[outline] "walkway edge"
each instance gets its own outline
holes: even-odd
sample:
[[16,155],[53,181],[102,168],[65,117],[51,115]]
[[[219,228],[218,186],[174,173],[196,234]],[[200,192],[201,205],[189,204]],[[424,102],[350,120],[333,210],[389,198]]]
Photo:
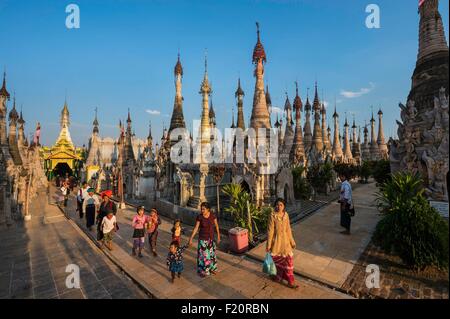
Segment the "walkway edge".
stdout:
[[[338,286],[333,285],[328,282],[323,281],[316,277],[309,274],[303,273],[305,272],[295,270],[295,267],[294,269],[294,274],[307,279],[315,283],[326,287],[330,289],[343,294],[347,296],[350,296],[345,290]],[[257,255],[250,252],[246,252],[244,255],[250,259],[261,262],[262,263],[264,262],[264,258],[262,258]]]
[[66,216],[64,211],[58,204],[57,206],[61,211],[69,222],[80,235],[95,249],[101,252],[124,273],[142,290],[152,299],[162,299],[153,289],[146,284],[138,280],[136,275],[132,272],[126,269],[126,268],[120,261],[107,251],[100,248],[97,242],[94,237],[79,227],[80,226],[71,219]]

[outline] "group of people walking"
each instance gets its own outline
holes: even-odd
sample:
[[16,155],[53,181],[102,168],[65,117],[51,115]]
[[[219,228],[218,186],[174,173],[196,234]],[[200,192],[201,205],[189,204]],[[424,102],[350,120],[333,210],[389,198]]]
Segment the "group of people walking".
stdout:
[[94,225],[97,224],[97,240],[102,242],[108,249],[112,250],[112,241],[114,232],[118,230],[118,226],[116,218],[117,208],[116,204],[111,200],[112,192],[111,190],[106,190],[100,194],[100,198],[95,194],[95,190],[85,182],[84,182],[78,192],[76,197],[77,201],[77,209],[80,219],[86,218],[86,228],[90,231],[92,231]]
[[[205,201],[200,208],[200,212],[196,219],[194,228],[188,241],[182,246],[181,235],[185,233],[180,220],[175,220],[171,229],[172,236],[166,260],[167,266],[171,274],[171,281],[174,282],[176,277],[180,278],[184,269],[183,258],[183,252],[192,245],[194,238],[198,232],[197,255],[197,273],[202,277],[216,274],[218,270],[216,253],[217,247],[221,240],[218,221],[209,204]],[[280,283],[285,279],[289,287],[295,289],[299,287],[295,280],[294,273],[293,253],[296,247],[290,223],[289,215],[286,211],[286,202],[280,198],[275,201],[273,212],[269,216],[267,232],[268,236],[266,247],[266,252],[270,254],[276,267],[276,275],[271,276],[272,280]],[[97,224],[97,239],[102,242],[108,249],[112,250],[113,235],[119,228],[116,217],[117,206],[111,199],[112,191],[108,190],[101,193],[101,201],[95,193],[94,189],[89,187],[87,183],[83,183],[77,194],[77,209],[81,219],[86,218],[86,227],[90,232],[95,223]],[[149,215],[145,215],[145,208],[140,206],[132,220],[131,225],[133,229],[133,243],[131,255],[141,258],[147,236],[151,253],[154,257],[158,256],[157,249],[158,229],[162,222],[156,209],[151,209]],[[341,174],[340,178],[342,182],[339,202],[341,206],[341,226],[346,229],[341,234],[350,235],[351,218],[354,213],[351,185],[348,180],[348,176]]]
[[[200,276],[204,277],[216,274],[217,270],[216,250],[217,246],[220,242],[220,234],[217,219],[209,204],[205,202],[201,204],[201,212],[197,218],[195,226],[188,242],[183,245],[181,243],[181,235],[185,232],[179,219],[175,220],[171,229],[172,237],[167,258],[167,264],[168,268],[171,273],[171,279],[173,283],[176,276],[180,277],[184,268],[183,261],[183,254],[186,249],[192,245],[193,239],[198,232],[199,234],[197,249],[197,271]],[[142,251],[145,244],[145,234],[147,231],[148,242],[153,256],[157,257],[156,246],[158,235],[158,227],[162,223],[156,209],[152,209],[147,217],[144,213],[144,207],[138,207],[137,214],[133,217],[132,226],[134,229],[132,254],[143,258]],[[215,234],[217,234],[217,240],[215,240]]]

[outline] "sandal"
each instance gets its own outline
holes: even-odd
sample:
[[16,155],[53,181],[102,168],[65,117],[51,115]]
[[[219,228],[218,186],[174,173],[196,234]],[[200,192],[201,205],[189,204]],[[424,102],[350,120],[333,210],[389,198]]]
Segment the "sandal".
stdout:
[[298,289],[299,287],[300,286],[296,283],[292,284],[288,284],[288,287],[292,289]]

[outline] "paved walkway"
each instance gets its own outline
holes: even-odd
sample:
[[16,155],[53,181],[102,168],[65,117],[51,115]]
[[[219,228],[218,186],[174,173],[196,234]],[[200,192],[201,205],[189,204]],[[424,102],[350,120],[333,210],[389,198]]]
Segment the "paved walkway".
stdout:
[[[87,298],[91,299],[132,298],[144,298],[148,297],[139,289],[83,234],[66,219],[57,206],[48,204],[47,194],[43,192],[29,205],[33,220],[26,222],[19,222],[8,228],[0,229],[0,299],[11,298],[27,298],[46,299],[50,298],[73,299]],[[80,268],[80,281],[81,289],[68,289],[65,283],[67,278],[66,267],[70,264],[77,264]]]
[[[257,298],[289,298],[293,299],[308,298],[350,298],[349,296],[317,284],[311,281],[297,277],[301,287],[297,290],[293,290],[285,286],[273,282],[261,272],[262,264],[254,261],[244,256],[239,257],[222,252],[218,252],[218,261],[219,271],[217,275],[205,278],[199,277],[196,273],[196,250],[193,246],[185,252],[185,269],[181,279],[177,279],[173,285],[169,280],[170,274],[165,263],[171,236],[170,230],[173,222],[162,216],[162,223],[160,227],[157,248],[159,256],[155,257],[148,253],[148,241],[142,258],[138,258],[131,255],[132,241],[132,232],[131,223],[132,217],[136,214],[135,209],[128,208],[124,210],[119,210],[117,216],[120,229],[114,240],[114,248],[112,252],[104,248],[104,252],[117,264],[156,298],[180,298],[184,299],[197,298],[229,298],[234,299]],[[80,220],[75,210],[75,198],[70,199],[67,213],[86,233],[85,220]],[[192,228],[186,226],[187,236],[182,236],[182,243],[186,243],[191,232]],[[90,236],[95,242],[95,231],[91,231]]]
[[[340,289],[362,253],[368,244],[379,220],[379,215],[374,202],[376,189],[375,183],[371,183],[356,188],[353,193],[356,215],[352,220],[352,236],[346,236],[339,233],[342,229],[339,224],[340,218],[339,206],[338,202],[333,202],[321,209],[313,215],[293,226],[293,233],[297,246],[294,255],[294,268],[297,273]],[[265,254],[266,241],[247,254],[262,261]]]

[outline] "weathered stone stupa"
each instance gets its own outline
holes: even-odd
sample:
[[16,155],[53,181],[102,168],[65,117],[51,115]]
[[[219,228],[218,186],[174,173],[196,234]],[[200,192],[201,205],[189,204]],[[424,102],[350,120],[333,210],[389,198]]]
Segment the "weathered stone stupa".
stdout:
[[441,17],[438,8],[439,0],[426,0],[419,7],[420,16],[419,33],[419,48],[416,66],[412,78],[412,87],[407,100],[407,107],[400,103],[401,113],[401,122],[397,120],[398,126],[398,140],[391,143],[390,161],[392,171],[407,171],[420,174],[424,181],[427,196],[431,199],[441,201],[448,201],[446,177],[448,173],[449,153],[448,139],[449,135],[448,96],[449,70],[448,65],[449,53]]

